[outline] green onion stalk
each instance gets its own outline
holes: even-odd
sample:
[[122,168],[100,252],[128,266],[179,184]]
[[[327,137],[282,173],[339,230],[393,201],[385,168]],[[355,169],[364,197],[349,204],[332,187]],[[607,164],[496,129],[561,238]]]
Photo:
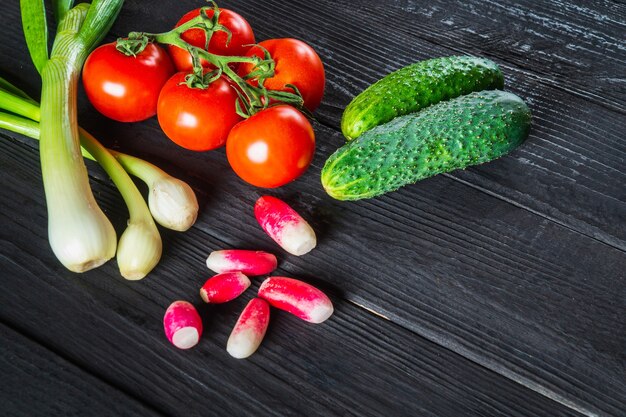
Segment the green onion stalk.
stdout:
[[[88,182],[87,170],[81,158],[76,117],[76,97],[79,72],[88,53],[96,40],[93,33],[88,33],[89,29],[103,31],[107,28],[108,20],[113,20],[123,2],[112,0],[95,1],[92,6],[83,3],[68,11],[59,25],[50,57],[42,69],[42,90],[40,128],[41,133],[40,156],[45,194],[48,211],[48,229],[49,241],[53,251],[63,265],[73,272],[83,272],[99,266],[115,255],[117,242],[115,230],[96,202]],[[108,6],[100,16],[96,12],[104,6]]]

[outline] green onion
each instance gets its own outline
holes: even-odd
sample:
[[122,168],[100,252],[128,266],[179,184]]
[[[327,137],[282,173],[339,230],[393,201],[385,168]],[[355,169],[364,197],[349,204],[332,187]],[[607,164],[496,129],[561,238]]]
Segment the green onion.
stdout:
[[28,118],[32,120],[39,121],[40,119],[40,109],[38,104],[23,100],[17,100],[15,95],[8,91],[3,90],[0,86],[0,108],[5,110]]
[[[81,272],[97,267],[114,256],[116,249],[116,235],[112,225],[97,204],[90,188],[86,169],[81,154],[76,116],[76,103],[79,73],[89,52],[109,29],[123,4],[123,0],[95,0],[91,5],[83,3],[67,11],[58,25],[57,32],[49,58],[43,61],[40,42],[28,42],[29,49],[42,76],[42,89],[40,127],[41,136],[40,153],[43,180],[48,212],[48,231],[50,244],[53,251],[62,264],[72,271]],[[45,12],[36,1],[22,1],[21,5],[23,22],[36,15],[39,21],[45,21]],[[41,30],[40,25],[24,26],[26,39],[42,39],[32,31]],[[32,45],[37,45],[35,51]]]
[[87,49],[75,40],[82,22],[86,17],[89,5],[81,4],[68,12],[59,26],[52,53],[42,72],[41,138],[40,153],[43,180],[48,212],[48,227],[49,241],[53,251],[62,264],[73,272],[83,272],[101,265],[114,256],[116,249],[116,235],[112,225],[97,204],[89,185],[85,166],[80,155],[76,125],[76,98],[78,75]]
[[74,0],[53,0],[53,6],[55,18],[57,22],[60,22],[68,11],[70,10]]
[[131,280],[143,279],[156,265],[160,259],[162,251],[162,241],[150,212],[141,194],[124,169],[108,150],[87,132],[83,130],[81,134],[83,147],[89,152],[105,170],[118,188],[128,208],[130,218],[127,226],[119,241],[117,252],[117,260],[120,272],[124,278]]
[[18,133],[32,138],[39,139],[40,130],[39,127],[39,123],[25,118],[8,113],[0,112],[0,128]]

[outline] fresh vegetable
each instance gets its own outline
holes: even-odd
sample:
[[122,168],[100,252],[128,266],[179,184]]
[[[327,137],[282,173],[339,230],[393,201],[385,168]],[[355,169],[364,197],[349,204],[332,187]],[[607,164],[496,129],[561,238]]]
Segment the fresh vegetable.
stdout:
[[[250,46],[256,42],[253,31],[249,24],[242,16],[231,10],[220,8],[217,21],[214,18],[216,10],[208,8],[198,8],[187,13],[179,20],[175,27],[179,27],[183,24],[200,15],[203,10],[212,26],[213,32],[206,49],[206,34],[204,30],[197,28],[190,29],[182,33],[182,40],[193,46],[204,49],[213,54],[227,56],[236,56],[245,55]],[[168,51],[173,60],[178,71],[189,71],[193,70],[192,57],[187,50],[170,44]],[[201,58],[201,64],[205,67],[211,66],[207,60]]]
[[390,122],[367,131],[354,141],[345,145],[334,153],[326,162],[321,175],[322,184],[329,195],[340,200],[354,200],[373,197],[397,189],[402,186],[441,173],[461,169],[493,160],[513,150],[525,140],[529,132],[531,117],[529,109],[520,98],[510,93],[494,90],[473,93],[434,105],[414,114],[398,117]]
[[329,318],[332,314],[334,309],[331,301],[322,291],[309,284],[302,281],[291,278],[281,277],[270,277],[265,280],[259,289],[258,296],[266,300],[272,306],[286,311],[306,321],[313,323],[321,323]]
[[20,0],[20,6],[23,30],[31,59],[37,70],[41,74],[45,65],[49,59],[48,46],[48,31],[46,17],[45,5],[44,1],[36,0]]
[[[200,151],[210,150],[222,146],[228,137],[232,138],[228,153],[230,162],[236,172],[246,181],[258,186],[275,187],[286,184],[299,176],[308,168],[315,150],[314,133],[307,119],[292,106],[304,110],[304,100],[298,87],[284,82],[269,90],[263,83],[276,75],[276,64],[267,50],[261,48],[259,54],[248,56],[219,55],[212,52],[231,53],[244,53],[236,47],[249,47],[235,42],[233,32],[249,26],[236,22],[240,17],[217,7],[213,1],[213,8],[204,7],[185,16],[173,30],[163,33],[131,32],[126,39],[118,40],[117,48],[140,53],[145,45],[156,42],[187,52],[193,65],[191,72],[175,74],[163,87],[157,105],[157,113],[160,125],[167,136],[176,143],[188,149]],[[302,71],[295,74],[302,79],[293,82],[297,84],[306,80],[302,87],[308,95],[323,94],[323,67],[319,58],[309,47],[294,40],[280,40],[285,43],[297,45],[277,50],[277,56],[284,56],[283,65],[288,65],[290,59],[302,59],[292,66],[307,66],[309,72],[313,72],[319,63],[320,72],[311,83]],[[239,64],[250,64],[254,70],[243,78],[234,71]],[[209,64],[210,69],[202,68],[202,60]],[[252,30],[242,29],[242,33],[248,33],[253,38]],[[311,55],[317,59],[317,64],[310,60]],[[289,71],[283,70],[284,76],[290,75]],[[220,51],[221,46],[232,49]],[[243,118],[248,119],[237,124]]]
[[[48,234],[52,250],[63,265],[74,272],[82,272],[101,265],[113,256],[116,250],[116,235],[113,227],[95,201],[88,182],[87,171],[81,157],[76,117],[76,98],[79,73],[88,54],[108,31],[123,4],[123,0],[94,0],[91,5],[82,3],[69,10],[59,23],[51,53],[46,61],[47,51],[35,51],[34,48],[47,48],[46,42],[42,41],[47,35],[41,25],[24,25],[27,39],[38,38],[38,42],[29,42],[28,46],[42,77],[41,113],[40,126],[41,135],[40,154],[44,187],[48,211]],[[21,1],[23,21],[30,21],[33,15],[45,20],[45,12],[39,0]]]
[[225,78],[221,77],[210,83],[207,88],[196,88],[185,83],[187,73],[179,72],[169,79],[163,87],[158,100],[158,108],[157,112],[159,124],[166,135],[173,141],[184,148],[197,151],[204,151],[214,149],[224,145],[232,127],[243,119],[236,112],[236,102],[238,98],[238,94],[235,89]]
[[246,358],[253,354],[258,348],[264,337],[269,323],[270,313],[270,309],[268,303],[262,299],[258,298],[254,298],[246,306],[235,325],[227,343],[227,352],[235,358],[241,359]]
[[189,349],[197,344],[203,331],[203,327],[201,319],[197,311],[193,305],[186,301],[174,301],[167,309],[163,321],[164,328],[167,339],[175,346],[180,349]]
[[274,254],[261,251],[239,250],[222,250],[218,251],[213,251],[206,260],[207,267],[217,273],[232,272],[239,271],[247,275],[252,276],[264,275],[269,273],[276,269],[277,265],[277,260]]
[[243,272],[225,272],[209,278],[201,288],[200,293],[201,298],[207,303],[222,303],[230,301],[236,298],[244,292],[251,284],[249,279]]
[[416,112],[433,104],[473,92],[484,90],[502,89],[504,84],[503,75],[496,63],[487,59],[468,56],[453,56],[426,60],[410,65],[388,75],[371,86],[354,98],[344,111],[341,122],[342,132],[349,141],[356,138],[364,132],[389,121],[396,117]]
[[119,190],[128,208],[130,217],[125,230],[120,237],[117,249],[117,260],[121,275],[128,280],[138,280],[144,278],[159,262],[162,252],[162,240],[145,201],[137,188],[119,162],[96,140],[84,131],[80,134],[87,139],[82,142],[85,148],[98,162],[104,168]]
[[310,225],[292,208],[285,202],[277,198],[269,196],[262,196],[257,201],[254,208],[255,217],[260,225],[267,234],[286,251],[294,255],[300,256],[305,254],[312,250],[316,245],[316,237],[314,232]]
[[155,115],[160,91],[164,84],[174,73],[174,67],[169,57],[164,49],[158,45],[150,43],[140,52],[133,56],[131,51],[127,51],[128,55],[116,49],[116,42],[101,45],[91,53],[85,63],[82,76],[84,88],[89,100],[100,113],[112,119],[122,122],[135,122],[147,119]]
[[60,22],[64,18],[66,13],[70,10],[74,2],[73,0],[53,0],[54,15],[57,22]]
[[[197,199],[193,190],[187,183],[168,174],[156,166],[133,156],[110,150],[115,157],[128,173],[142,179],[148,186],[149,191],[148,200],[149,209],[155,221],[162,226],[175,231],[186,231],[194,224],[197,218],[199,207]],[[81,131],[81,144],[83,134]]]
[[[284,39],[272,39],[260,42],[258,46],[254,46],[249,49],[247,56],[256,56],[263,59],[266,50],[275,63],[273,75],[267,78],[261,77],[263,86],[270,90],[274,90],[294,92],[293,85],[297,88],[304,100],[304,106],[310,111],[314,111],[320,104],[323,96],[325,85],[325,73],[323,64],[317,53],[306,43],[297,39],[288,38]],[[246,77],[252,75],[258,67],[251,63],[241,63],[238,70],[239,75]],[[258,85],[260,77],[252,77],[248,82],[254,85]]]
[[273,188],[281,186],[294,180],[304,173],[312,161],[315,149],[315,139],[312,126],[304,115],[293,107],[285,105],[281,105],[262,110],[246,120],[239,123],[233,127],[228,136],[226,150],[229,163],[238,176],[250,184],[261,187]]
[[12,92],[7,86],[14,87],[2,79],[1,79],[4,83],[0,85],[0,109],[19,115],[38,122],[40,120],[41,116],[39,104],[29,98],[20,97],[21,91]]

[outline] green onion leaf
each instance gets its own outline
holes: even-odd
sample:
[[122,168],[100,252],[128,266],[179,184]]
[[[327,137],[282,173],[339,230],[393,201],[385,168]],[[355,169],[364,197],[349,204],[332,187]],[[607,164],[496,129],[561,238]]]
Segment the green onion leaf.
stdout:
[[21,15],[24,33],[29,52],[32,60],[37,70],[41,74],[42,70],[48,59],[48,33],[46,19],[45,5],[43,0],[20,0]]

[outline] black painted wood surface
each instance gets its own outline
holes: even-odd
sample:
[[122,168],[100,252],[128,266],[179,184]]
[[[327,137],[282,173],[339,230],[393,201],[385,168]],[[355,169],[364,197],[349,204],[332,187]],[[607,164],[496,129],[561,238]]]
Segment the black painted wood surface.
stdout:
[[[230,170],[222,151],[195,153],[176,148],[160,131],[156,120],[127,125],[108,121],[94,111],[80,93],[80,123],[108,145],[148,159],[191,183],[201,200],[201,214],[195,228],[184,234],[163,231],[165,252],[161,263],[145,281],[133,283],[122,280],[114,262],[82,275],[71,274],[58,264],[47,245],[45,209],[36,142],[0,131],[1,220],[0,245],[3,291],[0,296],[2,355],[12,366],[1,366],[0,409],[9,415],[49,415],[55,397],[70,415],[86,415],[84,403],[91,400],[94,415],[118,413],[107,401],[130,415],[481,415],[624,415],[626,411],[626,255],[624,68],[625,5],[616,2],[392,1],[384,3],[362,0],[309,2],[235,1],[220,4],[239,12],[251,22],[258,39],[295,36],[313,45],[326,64],[327,92],[315,124],[318,148],[314,164],[302,179],[270,194],[281,196],[303,212],[318,232],[319,248],[301,258],[286,255],[270,242],[253,220],[252,204],[263,191],[242,183]],[[417,60],[468,52],[494,59],[504,70],[507,88],[527,100],[535,118],[531,136],[521,148],[494,163],[429,179],[378,199],[351,203],[333,201],[320,189],[319,172],[326,157],[344,141],[337,128],[342,109],[356,93],[391,70]],[[280,273],[309,280],[330,292],[338,313],[326,323],[315,327],[276,312],[264,344],[250,360],[231,360],[223,347],[236,317],[261,281],[234,303],[216,308],[202,307],[196,291],[209,274],[203,262],[209,251],[226,247],[260,248],[279,253]],[[37,97],[39,84],[20,33],[18,4],[8,4],[0,18],[5,28],[0,41],[0,72]],[[198,304],[207,328],[200,346],[188,352],[175,351],[163,337],[161,319],[166,305],[180,297]],[[163,31],[198,2],[166,0],[158,7],[128,0],[109,36],[110,40],[132,30]],[[114,187],[97,166],[89,164],[95,195],[120,231],[128,214]],[[41,404],[31,400],[40,386],[49,394]]]

